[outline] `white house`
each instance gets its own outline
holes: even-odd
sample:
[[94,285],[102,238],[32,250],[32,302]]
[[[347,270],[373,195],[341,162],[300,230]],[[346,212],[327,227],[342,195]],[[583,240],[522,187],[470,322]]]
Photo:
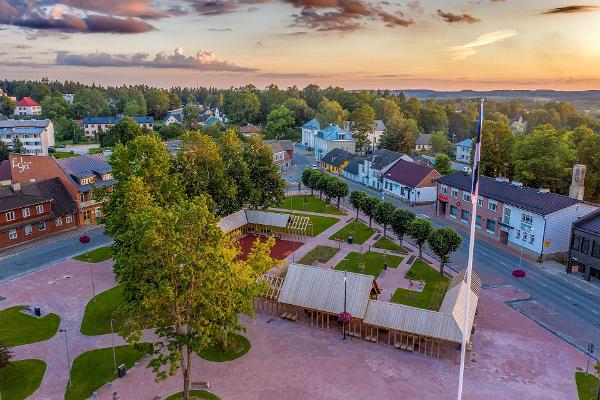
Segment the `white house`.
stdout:
[[315,148],[314,142],[314,138],[320,129],[320,124],[316,118],[313,119],[304,124],[301,128],[302,134],[301,143],[305,146],[309,148]]
[[466,139],[456,144],[456,155],[455,157],[458,162],[464,163],[471,164],[471,150],[473,142],[471,139]]
[[383,174],[395,164],[398,160],[402,159],[406,161],[413,162],[413,159],[407,155],[395,152],[385,149],[377,149],[360,165],[358,166],[359,170],[358,175],[362,184],[381,190],[383,186]]
[[179,109],[171,110],[166,113],[163,119],[163,124],[167,126],[174,123],[182,123],[183,121],[183,110],[184,109],[180,108]]
[[42,111],[40,104],[38,103],[30,97],[25,97],[16,102],[16,106],[14,112],[14,116],[33,116],[40,115]]
[[[114,117],[87,117],[83,119],[84,133],[86,137],[96,137],[100,134],[107,131],[124,117],[123,115],[118,115]],[[138,116],[136,117],[130,117],[141,127],[152,131],[154,120],[152,116]]]
[[351,134],[336,125],[329,125],[329,126],[318,131],[318,132],[314,137],[314,154],[316,159],[319,160],[330,151],[335,148],[339,148],[347,151],[351,153],[355,153],[356,147],[355,141],[351,135]]
[[[381,137],[384,133],[386,129],[385,123],[381,120],[375,120],[375,125],[374,123],[373,129],[367,136],[369,140],[370,145],[370,149],[375,150],[378,146]],[[344,124],[344,129],[352,133],[353,134],[351,127],[351,122],[347,120]]]
[[432,147],[430,143],[432,134],[422,134],[417,137],[415,144],[415,151],[419,152],[424,151],[429,151],[433,148]]
[[6,146],[14,146],[17,138],[23,145],[26,154],[48,156],[48,148],[55,145],[54,131],[54,127],[50,119],[42,120],[19,120],[9,119],[0,121],[0,139]]
[[75,94],[69,93],[67,94],[63,94],[63,97],[66,102],[70,105],[73,105],[74,95]]

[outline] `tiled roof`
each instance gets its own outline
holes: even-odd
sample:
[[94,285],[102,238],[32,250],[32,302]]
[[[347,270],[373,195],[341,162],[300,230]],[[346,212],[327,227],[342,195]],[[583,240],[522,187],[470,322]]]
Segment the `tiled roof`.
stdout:
[[375,120],[375,126],[374,130],[377,131],[385,131],[386,129],[386,127],[383,121],[381,120]]
[[16,102],[16,106],[19,107],[30,107],[39,106],[39,103],[38,103],[33,99],[30,97],[24,97]]
[[581,231],[594,235],[600,236],[600,209],[589,214],[578,221],[574,223],[575,228]]
[[344,170],[347,173],[353,175],[358,175],[359,171],[359,166],[363,164],[365,160],[359,157],[355,157],[351,159],[349,163]]
[[[543,215],[546,215],[580,202],[579,200],[569,197],[549,192],[543,193],[537,189],[525,186],[519,186],[509,182],[498,180],[484,176],[480,176],[480,187],[479,192],[481,196],[499,201],[533,212]],[[464,172],[456,172],[437,179],[438,182],[467,191],[471,191],[471,175]]]
[[267,144],[272,144],[270,143],[276,142],[280,143],[282,146],[286,151],[290,151],[293,150],[293,142],[290,140],[282,140],[272,139],[270,140],[264,140],[263,142]]
[[472,140],[470,139],[465,139],[457,144],[457,146],[465,147],[470,148],[472,147]]
[[0,211],[4,211],[27,206],[38,204],[43,202],[52,201],[52,210],[54,217],[59,217],[77,212],[77,206],[58,177],[46,180],[22,184],[20,191],[14,192],[10,186],[0,188],[0,195],[1,201]]
[[415,187],[434,170],[426,166],[400,159],[385,173],[384,178],[410,187]]
[[[96,154],[92,155],[82,156],[60,159],[56,160],[56,162],[63,171],[72,181],[81,192],[87,192],[91,190],[91,185],[88,184],[84,185],[79,185],[79,179],[90,177],[99,178],[100,175],[111,173],[111,168],[104,156],[104,154]],[[105,181],[98,179],[93,183],[97,186],[111,186],[117,183],[115,179],[110,179]]]
[[5,160],[1,162],[0,163],[0,182],[5,181],[11,181],[12,177],[11,172],[10,162],[9,160]]
[[400,159],[404,155],[399,153],[385,149],[376,149],[372,154],[367,160],[372,163],[372,168],[376,170],[381,170],[387,166]]
[[21,120],[10,119],[6,120],[0,120],[0,128],[26,127],[47,128],[52,121],[48,119],[40,120],[33,119],[29,120]]
[[321,162],[325,163],[339,168],[345,161],[349,161],[357,156],[343,149],[338,148],[334,148],[322,157]]
[[262,131],[262,127],[259,125],[247,124],[249,125],[244,126],[240,128],[240,133],[244,133],[248,134],[253,133],[261,133]]
[[28,127],[24,127],[4,128],[0,127],[0,134],[41,134],[44,132],[44,128]]
[[284,152],[286,151],[282,144],[277,141],[271,141],[270,143],[266,143],[271,149],[271,150],[274,154],[277,153]]
[[316,137],[322,139],[326,141],[336,141],[340,140],[349,141],[353,141],[351,134],[336,125],[330,125],[325,128],[320,130],[315,136]]
[[170,118],[168,117],[173,117],[180,123],[182,123],[183,119],[183,109],[177,109],[175,110],[171,110],[166,113],[164,119],[163,117],[163,122],[165,122]]
[[430,141],[431,137],[431,134],[422,134],[417,137],[415,145],[428,145]]
[[316,118],[314,118],[309,121],[305,123],[302,127],[302,129],[315,130],[319,130],[320,128],[320,124]]
[[[122,119],[126,117],[122,116],[114,116],[112,117],[88,117],[84,118],[83,123],[86,124],[115,124]],[[139,124],[147,124],[155,122],[152,116],[136,116],[131,118]]]

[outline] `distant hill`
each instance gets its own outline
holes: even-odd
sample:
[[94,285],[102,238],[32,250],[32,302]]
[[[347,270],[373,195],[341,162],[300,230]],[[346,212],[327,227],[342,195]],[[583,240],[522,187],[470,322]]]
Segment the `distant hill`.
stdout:
[[500,99],[504,100],[511,99],[524,99],[541,100],[545,101],[554,100],[558,101],[562,100],[567,101],[600,101],[600,90],[574,91],[534,90],[503,90],[481,91],[468,90],[456,91],[443,91],[425,90],[391,90],[396,94],[402,92],[408,97],[416,97],[420,99],[441,99],[474,98],[481,97],[489,99]]

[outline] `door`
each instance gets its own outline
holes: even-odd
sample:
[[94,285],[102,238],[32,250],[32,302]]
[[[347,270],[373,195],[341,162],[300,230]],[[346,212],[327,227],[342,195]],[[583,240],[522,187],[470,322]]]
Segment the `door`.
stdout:
[[440,215],[444,216],[446,215],[447,203],[441,201],[437,202],[440,204]]
[[91,221],[91,210],[85,210],[84,213],[84,223],[90,223]]
[[506,244],[508,244],[508,232],[501,230],[500,233],[500,239],[501,243]]

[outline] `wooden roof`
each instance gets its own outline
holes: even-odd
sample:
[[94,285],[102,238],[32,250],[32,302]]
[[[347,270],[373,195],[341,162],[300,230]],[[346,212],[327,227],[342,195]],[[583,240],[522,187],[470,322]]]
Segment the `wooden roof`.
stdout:
[[[340,314],[344,309],[344,272],[336,270],[296,264],[290,264],[279,297],[279,302],[334,314]],[[346,310],[358,318],[363,318],[366,312],[371,290],[376,288],[373,276],[347,272]]]

